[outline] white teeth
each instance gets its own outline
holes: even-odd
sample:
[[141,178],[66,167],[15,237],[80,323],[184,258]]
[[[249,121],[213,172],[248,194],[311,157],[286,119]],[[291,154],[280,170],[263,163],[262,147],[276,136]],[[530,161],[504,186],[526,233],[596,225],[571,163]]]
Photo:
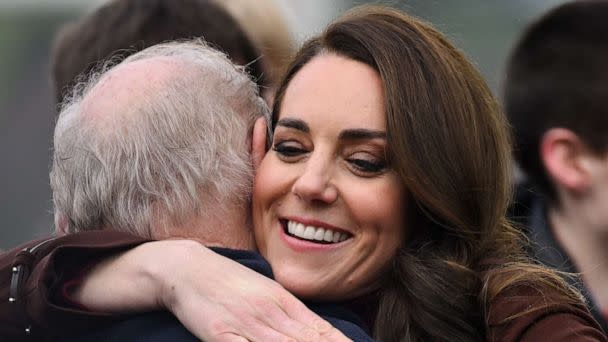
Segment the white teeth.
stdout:
[[334,233],[330,230],[326,230],[324,236],[323,240],[327,242],[332,242]]
[[333,235],[332,243],[336,243],[340,241],[340,236],[341,234],[337,232],[336,231]]
[[289,234],[296,236],[302,239],[317,241],[321,241],[337,243],[346,240],[349,236],[349,234],[345,233],[336,232],[329,229],[322,228],[318,228],[313,226],[304,226],[303,224],[292,221],[287,221],[287,230]]
[[315,228],[311,226],[307,226],[302,237],[309,240],[313,240],[314,238],[315,232]]
[[301,224],[294,223],[294,229],[293,234],[297,236],[302,236],[304,235],[305,227]]
[[319,241],[323,241],[325,234],[325,229],[321,228],[318,228],[315,233],[314,235],[314,239]]

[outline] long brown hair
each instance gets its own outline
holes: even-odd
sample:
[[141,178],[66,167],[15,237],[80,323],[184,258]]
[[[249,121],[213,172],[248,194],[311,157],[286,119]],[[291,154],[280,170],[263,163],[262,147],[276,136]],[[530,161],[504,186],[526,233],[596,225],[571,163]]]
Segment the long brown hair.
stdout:
[[568,300],[577,300],[556,274],[528,262],[524,256],[520,235],[504,217],[510,196],[510,141],[506,121],[485,82],[469,61],[436,30],[425,22],[393,9],[375,6],[364,6],[351,11],[332,24],[319,36],[305,43],[290,66],[278,90],[273,113],[273,126],[276,121],[287,86],[296,73],[315,56],[326,53],[338,54],[366,64],[377,70],[384,88],[389,156],[393,168],[401,178],[415,202],[410,208],[407,240],[397,254],[380,290],[373,337],[381,341],[406,341],[439,340],[460,341],[481,340],[485,338],[487,311],[492,301],[498,294],[520,282],[541,282],[555,288]]

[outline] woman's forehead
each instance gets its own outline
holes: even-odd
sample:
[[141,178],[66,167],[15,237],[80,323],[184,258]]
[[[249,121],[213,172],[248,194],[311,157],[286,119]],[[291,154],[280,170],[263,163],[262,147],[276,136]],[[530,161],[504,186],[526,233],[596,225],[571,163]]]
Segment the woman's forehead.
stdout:
[[305,65],[296,73],[287,87],[280,107],[278,119],[289,117],[340,125],[358,127],[362,125],[375,129],[385,129],[384,100],[383,90],[380,78],[377,72],[366,64],[333,54],[325,54],[314,58]]

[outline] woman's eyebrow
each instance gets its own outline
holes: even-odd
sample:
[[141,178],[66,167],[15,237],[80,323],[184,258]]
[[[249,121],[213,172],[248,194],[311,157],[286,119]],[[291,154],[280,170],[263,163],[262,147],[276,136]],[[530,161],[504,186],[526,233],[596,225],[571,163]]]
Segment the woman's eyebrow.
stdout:
[[[386,132],[378,130],[359,128],[361,129],[348,129],[341,131],[341,132],[338,138],[341,140],[349,140],[372,139],[386,139]],[[298,119],[289,118],[285,118],[277,121],[276,126],[280,126],[295,129],[301,131],[305,133],[309,133],[310,129],[308,125],[305,121]]]
[[309,133],[310,129],[307,123],[299,119],[285,118],[277,121],[277,126],[281,126],[294,129],[301,131],[305,133]]
[[341,132],[339,136],[339,140],[350,140],[371,139],[386,139],[386,132],[377,130],[363,129],[348,129]]

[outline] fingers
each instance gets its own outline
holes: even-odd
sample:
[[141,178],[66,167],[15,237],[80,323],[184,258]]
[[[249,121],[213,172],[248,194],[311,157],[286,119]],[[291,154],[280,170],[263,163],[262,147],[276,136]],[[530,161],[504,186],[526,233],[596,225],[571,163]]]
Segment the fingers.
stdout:
[[270,327],[264,322],[258,321],[255,326],[249,326],[243,330],[247,331],[247,338],[251,341],[266,341],[289,342],[298,342],[304,340],[298,340],[290,336],[280,332]]
[[311,328],[319,334],[322,335],[331,332],[333,328],[330,323],[326,321],[312,311],[296,298],[287,292],[286,295],[277,296],[279,304],[289,318],[301,323],[306,326]]
[[310,327],[289,317],[285,312],[276,302],[269,301],[255,306],[260,316],[263,319],[264,323],[271,327],[280,333],[290,337],[294,339],[294,341],[306,342],[319,341],[321,337],[317,331]]
[[[227,333],[220,336],[218,336],[218,337],[215,341],[220,342],[249,342],[249,340],[241,336],[231,333]],[[213,341],[209,341],[209,342],[213,342]]]
[[321,341],[336,342],[343,342],[352,341],[351,339],[347,337],[340,331],[339,330],[332,326],[330,330],[323,333],[322,333],[321,337]]
[[258,303],[254,306],[260,311],[260,317],[264,317],[264,321],[274,329],[281,333],[291,337],[298,341],[304,342],[321,341],[331,341],[336,342],[351,341],[328,322],[323,319],[306,307],[302,302],[282,288],[274,293],[276,302]]
[[[349,341],[345,337],[324,320],[311,311],[294,296],[277,283],[233,261],[220,256],[198,245],[179,247],[187,261],[196,258],[196,263],[188,262],[176,264],[177,273],[170,272],[170,281],[163,282],[163,298],[168,296],[164,306],[171,310],[187,329],[200,339],[206,341],[290,341],[294,342],[323,341]],[[190,268],[180,270],[179,265],[189,264]],[[161,276],[166,273],[158,272]]]
[[[266,341],[289,342],[297,342],[298,340],[293,338],[274,329],[267,323],[261,321],[251,314],[247,308],[241,308],[228,311],[221,307],[213,307],[202,310],[216,313],[212,316],[201,314],[196,314],[188,319],[180,319],[186,328],[192,332],[195,336],[203,341],[215,342],[234,341]],[[206,319],[199,321],[195,317],[207,317]]]

